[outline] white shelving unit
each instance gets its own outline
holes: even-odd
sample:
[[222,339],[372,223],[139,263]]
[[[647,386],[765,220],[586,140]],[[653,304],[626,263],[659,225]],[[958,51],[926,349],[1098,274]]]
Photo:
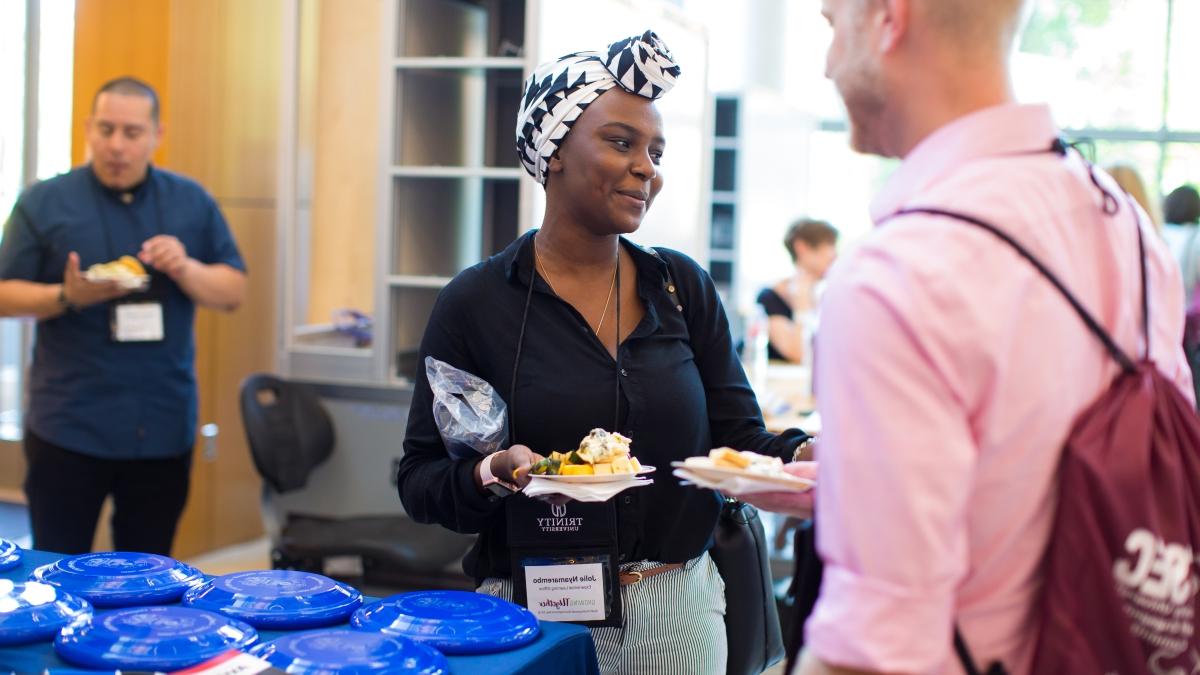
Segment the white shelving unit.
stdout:
[[709,247],[710,273],[727,303],[736,297],[737,263],[737,250],[739,227],[739,178],[738,174],[740,142],[740,97],[730,94],[717,94],[715,98],[715,118],[713,144],[713,160]]
[[[582,48],[598,48],[616,38],[653,27],[666,34],[687,66],[687,76],[659,106],[671,131],[679,135],[672,152],[670,193],[661,195],[637,239],[679,249],[707,264],[708,200],[712,151],[707,87],[707,41],[703,30],[668,0],[595,0],[590,4],[526,0],[286,0],[283,98],[296,104],[282,106],[279,193],[279,292],[283,309],[278,332],[278,371],[287,378],[403,390],[415,368],[416,353],[437,294],[457,273],[496,252],[538,222],[543,204],[540,186],[524,178],[515,152],[513,134],[525,76],[543,58]],[[314,168],[337,164],[339,149],[325,138],[325,156],[311,149],[324,132],[309,110],[338,108],[320,94],[326,81],[314,84],[320,76],[338,83],[355,82],[379,110],[377,128],[365,129],[378,153],[372,194],[373,222],[342,223],[338,210],[313,223],[319,189],[361,187],[362,181],[324,173],[325,183],[315,188]],[[325,303],[372,303],[373,343],[357,348],[349,337],[312,327],[328,323],[326,306],[309,303],[329,280],[310,275],[314,259],[346,253],[313,250],[333,237],[366,237],[371,245],[361,247],[362,264],[345,275],[372,266],[369,294],[361,277],[354,289]],[[365,77],[365,64],[352,71],[323,68],[339,58],[333,46],[321,54],[328,13],[378,12],[378,56]],[[359,32],[345,32],[337,34],[353,48]],[[579,23],[576,14],[584,7],[597,20]]]
[[[280,276],[290,314],[282,320],[280,372],[299,379],[348,382],[389,387],[406,385],[415,367],[415,354],[438,292],[460,271],[500,250],[519,234],[521,174],[512,137],[524,76],[531,65],[526,43],[527,15],[536,1],[506,0],[382,0],[380,75],[377,81],[365,78],[362,86],[379,86],[379,158],[374,249],[373,344],[365,348],[314,345],[312,338],[296,339],[303,332],[295,318],[304,316],[306,288],[315,281],[302,278],[308,257],[305,215],[299,212],[284,228],[281,245],[286,271]],[[297,181],[294,173],[283,199],[295,198]],[[280,166],[294,167],[299,159],[294,151]]]
[[376,268],[384,272],[376,300],[379,345],[376,361],[388,382],[401,383],[410,378],[416,366],[416,351],[438,292],[458,272],[501,249],[518,234],[520,175],[512,137],[526,61],[526,5],[524,0],[397,0],[389,3],[390,50],[394,75],[385,90],[385,107],[391,106],[383,147],[391,149],[380,191],[380,235]]

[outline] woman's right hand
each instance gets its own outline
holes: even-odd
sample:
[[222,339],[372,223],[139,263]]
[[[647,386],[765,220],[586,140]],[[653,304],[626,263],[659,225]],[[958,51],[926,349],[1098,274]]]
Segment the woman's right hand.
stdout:
[[513,484],[520,488],[524,488],[530,482],[529,473],[531,465],[543,459],[543,457],[524,445],[516,444],[503,451],[499,452],[493,460],[491,466],[493,475],[502,480]]

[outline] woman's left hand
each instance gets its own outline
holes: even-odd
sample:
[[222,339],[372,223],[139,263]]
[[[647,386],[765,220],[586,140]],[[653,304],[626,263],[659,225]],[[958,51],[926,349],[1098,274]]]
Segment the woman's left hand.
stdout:
[[[734,495],[739,499],[762,510],[803,518],[811,518],[813,513],[814,495],[815,487],[804,491],[795,490],[764,492]],[[818,462],[812,461],[785,463],[784,470],[794,476],[811,480],[816,480]]]

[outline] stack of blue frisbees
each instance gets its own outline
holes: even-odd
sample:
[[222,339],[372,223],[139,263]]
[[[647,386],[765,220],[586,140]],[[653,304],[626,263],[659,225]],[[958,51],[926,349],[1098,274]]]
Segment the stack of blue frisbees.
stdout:
[[65,626],[88,619],[93,615],[93,609],[87,601],[49,585],[36,582],[16,582],[6,579],[0,579],[0,645],[12,645],[51,640]]
[[519,647],[536,639],[540,632],[537,618],[527,609],[502,599],[479,593],[459,591],[421,591],[395,595],[356,611],[351,619],[351,626],[357,629],[401,636],[435,648],[446,654],[476,654],[503,651]]
[[[207,578],[197,569],[166,556],[124,552],[103,552],[67,557],[36,568],[25,582],[0,578],[0,646],[52,641],[60,658],[76,667],[106,670],[169,671],[192,667],[231,651],[246,652],[290,673],[325,674],[334,673],[405,673],[417,675],[449,675],[450,667],[446,655],[487,653],[516,649],[536,639],[540,633],[538,620],[529,610],[494,596],[462,591],[426,591],[398,594],[365,607],[362,594],[353,587],[320,574],[283,570],[249,571]],[[22,560],[19,547],[0,539],[0,565]],[[270,641],[259,642],[258,630],[297,631]]]
[[278,570],[263,570],[235,573],[217,577],[187,591],[183,598],[183,605],[218,612],[263,629],[292,630],[342,623],[363,603],[362,594],[351,586],[318,574],[300,571]]
[[23,557],[21,548],[13,542],[6,539],[0,538],[0,571],[10,569],[19,565]]
[[104,552],[67,557],[36,568],[30,579],[53,585],[89,601],[97,607],[114,607],[161,604],[176,601],[190,588],[204,581],[204,575],[197,569],[168,557],[154,554],[119,552]]
[[402,673],[416,675],[449,675],[449,664],[445,656],[436,650],[405,638],[386,634],[342,629],[325,629],[292,634],[253,647],[249,653],[286,672],[312,675],[332,673],[355,675],[362,673]]

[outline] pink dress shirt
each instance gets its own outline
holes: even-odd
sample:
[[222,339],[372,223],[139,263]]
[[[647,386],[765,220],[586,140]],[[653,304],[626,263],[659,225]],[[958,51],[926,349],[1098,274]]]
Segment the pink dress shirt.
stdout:
[[[1014,673],[1028,673],[1038,625],[1033,606],[1041,585],[1039,564],[1048,541],[1057,500],[1057,465],[1061,446],[1077,414],[1105,389],[1118,368],[1059,293],[1008,246],[976,226],[940,217],[906,216],[883,223],[835,266],[822,305],[822,325],[816,357],[819,405],[823,424],[816,505],[819,550],[826,564],[820,599],[805,629],[808,647],[829,664],[879,671],[911,673],[961,673],[951,643],[956,621],[981,667],[998,658]],[[1042,153],[1059,133],[1046,107],[1007,105],[981,110],[937,130],[912,151],[870,208],[877,225],[899,209],[923,205],[973,214],[1002,228],[1041,259],[1129,353],[1141,355],[1138,246],[1128,201],[1114,217],[1101,213],[1102,198],[1077,155]],[[1150,293],[1151,355],[1191,399],[1190,373],[1182,352],[1183,304],[1179,271],[1148,220],[1141,214]],[[1122,191],[1102,173],[1102,183],[1117,196]]]

